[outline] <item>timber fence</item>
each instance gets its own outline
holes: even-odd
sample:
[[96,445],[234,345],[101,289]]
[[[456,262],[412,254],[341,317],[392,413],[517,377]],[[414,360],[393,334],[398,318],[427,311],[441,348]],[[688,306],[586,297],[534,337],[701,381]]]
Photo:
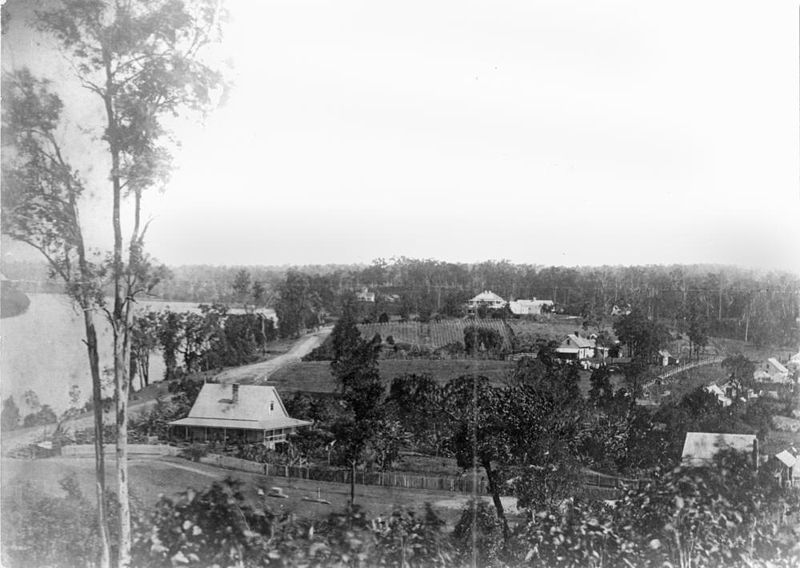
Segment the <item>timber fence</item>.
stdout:
[[[463,476],[433,476],[395,472],[377,472],[355,471],[355,484],[410,489],[444,491],[484,495],[488,494],[488,486],[484,476],[474,476],[467,474]],[[314,466],[295,466],[261,463],[215,454],[200,457],[200,462],[223,468],[270,476],[349,484],[353,473],[351,470]],[[587,469],[582,472],[583,483],[592,493],[604,498],[612,498],[627,487],[640,486],[644,481],[599,473]]]
[[651,395],[650,390],[655,386],[662,386],[674,377],[688,370],[702,366],[721,363],[725,357],[719,356],[706,356],[699,359],[680,365],[670,368],[657,376],[643,385],[643,390],[645,398],[649,398]]
[[658,375],[657,380],[665,380],[673,376],[690,369],[701,366],[720,363],[725,359],[721,356],[706,356],[694,361],[677,366],[674,367]]
[[[445,476],[430,476],[397,472],[379,472],[355,471],[355,483],[361,485],[373,485],[387,487],[483,494],[487,494],[487,484],[484,477],[480,476],[476,479],[469,475],[461,477]],[[293,466],[262,463],[214,454],[210,454],[200,458],[200,462],[228,469],[257,473],[267,476],[271,476],[350,484],[353,473],[351,470],[313,466]]]

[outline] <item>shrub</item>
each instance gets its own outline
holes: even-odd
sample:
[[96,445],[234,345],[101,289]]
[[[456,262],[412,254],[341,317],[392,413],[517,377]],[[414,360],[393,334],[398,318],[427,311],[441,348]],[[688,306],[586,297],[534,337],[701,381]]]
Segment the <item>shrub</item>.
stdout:
[[456,548],[459,552],[459,558],[464,565],[471,565],[473,553],[477,555],[477,566],[494,566],[498,561],[503,544],[503,526],[497,517],[494,507],[485,501],[473,499],[467,503],[453,532],[452,537]]
[[4,561],[8,561],[8,566],[34,566],[67,567],[95,565],[99,555],[99,540],[94,509],[82,495],[74,478],[66,477],[59,482],[67,497],[55,497],[44,494],[27,482],[13,491],[9,491],[2,501],[2,540]]

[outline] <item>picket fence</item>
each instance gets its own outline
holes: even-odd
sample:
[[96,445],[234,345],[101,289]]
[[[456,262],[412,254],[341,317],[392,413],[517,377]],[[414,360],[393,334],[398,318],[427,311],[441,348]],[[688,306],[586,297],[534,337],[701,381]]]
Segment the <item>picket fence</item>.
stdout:
[[[473,494],[487,494],[487,484],[483,477],[474,478],[467,475],[463,477],[431,476],[390,472],[377,472],[355,471],[355,484],[400,488],[459,492]],[[352,470],[320,467],[281,465],[255,462],[216,454],[210,454],[200,458],[200,462],[224,468],[261,474],[267,476],[272,476],[349,484],[353,473]]]
[[[466,475],[457,477],[449,476],[431,476],[392,472],[375,472],[355,471],[355,484],[410,489],[445,491],[485,495],[489,493],[485,477]],[[352,474],[352,470],[320,467],[282,465],[262,463],[216,454],[210,454],[200,458],[200,462],[223,468],[270,476],[350,484]],[[582,473],[584,485],[602,498],[614,498],[622,489],[644,483],[640,480],[612,476],[585,469]]]

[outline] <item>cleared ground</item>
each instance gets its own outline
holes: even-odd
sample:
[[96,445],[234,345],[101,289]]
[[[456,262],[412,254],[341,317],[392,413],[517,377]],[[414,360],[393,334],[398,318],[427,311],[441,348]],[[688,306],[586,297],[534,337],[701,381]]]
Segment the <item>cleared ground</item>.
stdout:
[[[313,519],[322,517],[331,512],[344,510],[349,499],[349,485],[266,476],[222,469],[177,458],[131,459],[129,464],[130,488],[134,506],[143,511],[150,511],[162,494],[172,498],[188,488],[203,489],[216,480],[222,480],[229,476],[245,483],[243,493],[251,505],[260,507],[266,505],[270,510],[292,512],[298,516]],[[58,480],[74,473],[84,494],[90,501],[94,501],[94,460],[90,458],[54,458],[38,460],[23,460],[4,458],[2,462],[3,477],[2,492],[3,498],[14,491],[23,491],[25,482],[52,495],[62,495]],[[422,510],[424,503],[431,503],[438,514],[452,527],[460,515],[459,503],[465,503],[470,496],[460,493],[403,489],[356,485],[356,502],[371,515],[385,515],[399,508]],[[262,498],[256,493],[260,487],[266,492],[273,486],[281,487],[288,499]],[[107,478],[109,487],[114,488],[112,459],[107,464]],[[318,494],[323,499],[330,501],[330,505],[304,501],[303,497],[316,498]]]

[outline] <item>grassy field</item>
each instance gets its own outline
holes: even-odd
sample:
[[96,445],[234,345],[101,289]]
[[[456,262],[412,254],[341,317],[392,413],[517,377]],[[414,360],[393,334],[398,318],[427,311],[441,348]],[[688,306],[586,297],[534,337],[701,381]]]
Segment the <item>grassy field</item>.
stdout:
[[[134,459],[129,465],[130,485],[133,504],[140,511],[150,511],[161,495],[173,498],[188,488],[202,489],[228,476],[245,482],[243,494],[251,505],[260,507],[264,504],[274,511],[283,510],[304,518],[318,519],[333,511],[343,511],[349,499],[349,485],[266,476],[225,470],[176,458]],[[90,458],[53,458],[41,460],[2,459],[3,474],[2,495],[25,490],[25,482],[29,482],[33,487],[55,496],[63,495],[58,481],[67,475],[74,474],[85,496],[92,502],[94,498],[94,460]],[[356,485],[356,504],[365,508],[370,515],[385,515],[398,508],[421,510],[424,503],[430,502],[451,528],[460,515],[460,507],[469,496],[458,493]],[[265,492],[272,486],[280,486],[289,499],[260,498],[256,491],[261,487]],[[305,498],[316,498],[319,490],[320,497],[329,501],[331,506],[302,500]],[[114,488],[113,467],[108,467],[107,476],[109,487]]]
[[[502,384],[508,373],[515,369],[515,362],[488,360],[440,360],[411,359],[407,360],[379,360],[381,377],[387,385],[397,376],[410,373],[429,373],[441,384],[460,376],[470,374],[487,376],[494,384]],[[334,392],[337,387],[331,373],[330,362],[324,361],[302,362],[282,368],[270,377],[270,384],[276,386],[280,392],[294,392],[298,391],[322,393]]]

